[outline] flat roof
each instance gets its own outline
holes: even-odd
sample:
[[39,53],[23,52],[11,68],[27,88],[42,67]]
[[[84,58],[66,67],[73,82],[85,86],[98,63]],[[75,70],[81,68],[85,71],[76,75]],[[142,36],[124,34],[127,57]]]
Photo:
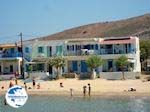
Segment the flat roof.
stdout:
[[17,46],[22,46],[19,44],[16,45],[15,43],[10,43],[8,44],[0,44],[0,48],[13,48]]

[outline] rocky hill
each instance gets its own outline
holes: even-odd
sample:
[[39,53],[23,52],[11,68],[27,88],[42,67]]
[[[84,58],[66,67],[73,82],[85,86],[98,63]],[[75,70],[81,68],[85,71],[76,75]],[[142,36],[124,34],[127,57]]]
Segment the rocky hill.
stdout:
[[78,38],[82,38],[99,37],[108,37],[117,36],[115,37],[127,36],[134,35],[139,36],[140,39],[150,39],[150,14],[146,14],[144,15],[127,19],[123,20],[109,22],[97,23],[86,25],[70,29],[51,35],[40,38],[38,39],[41,40],[54,40],[63,39]]

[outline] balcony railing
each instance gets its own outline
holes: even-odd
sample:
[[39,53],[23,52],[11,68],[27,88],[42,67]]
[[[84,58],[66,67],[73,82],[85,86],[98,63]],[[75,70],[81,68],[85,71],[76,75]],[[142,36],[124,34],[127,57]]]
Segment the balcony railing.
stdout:
[[128,50],[124,49],[126,50],[121,50],[116,52],[116,51],[112,49],[107,49],[95,50],[81,49],[83,50],[72,51],[68,51],[63,55],[68,56],[76,56],[89,55],[93,55],[91,54],[98,55],[104,55],[119,54],[133,54],[136,52],[134,51]]
[[82,50],[72,51],[67,51],[65,54],[65,56],[76,56],[89,55],[94,55],[92,54],[98,55],[99,53],[99,51],[97,50],[92,50],[84,49],[80,49]]
[[9,54],[5,53],[1,53],[3,54],[0,54],[0,58],[7,58],[20,57],[22,56],[22,53],[12,53],[14,54],[8,53]]
[[128,49],[120,50],[118,51],[114,49],[115,50],[111,49],[101,49],[100,52],[101,55],[112,54],[132,54],[136,52],[133,50],[126,50]]
[[[109,55],[113,54],[111,55],[127,54],[135,54],[135,50],[133,51],[134,50],[125,49],[117,51],[118,50],[112,49],[106,49],[94,50],[83,49],[79,50],[75,50],[71,51],[65,50],[62,52],[57,52],[53,54],[52,52],[51,55],[44,53],[36,54],[32,55],[32,58],[44,58],[48,57],[61,56],[79,56],[94,55]],[[8,57],[12,57],[11,55]],[[17,56],[16,54],[15,58]]]

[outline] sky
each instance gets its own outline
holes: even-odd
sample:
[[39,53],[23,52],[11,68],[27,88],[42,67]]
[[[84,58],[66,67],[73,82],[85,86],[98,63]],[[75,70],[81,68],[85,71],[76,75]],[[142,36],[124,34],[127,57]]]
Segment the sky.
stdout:
[[148,13],[150,13],[150,1],[148,0],[0,0],[0,43],[3,43],[19,41],[19,33],[22,32],[23,34],[23,40],[50,35],[68,29],[92,23],[119,20],[141,15]]

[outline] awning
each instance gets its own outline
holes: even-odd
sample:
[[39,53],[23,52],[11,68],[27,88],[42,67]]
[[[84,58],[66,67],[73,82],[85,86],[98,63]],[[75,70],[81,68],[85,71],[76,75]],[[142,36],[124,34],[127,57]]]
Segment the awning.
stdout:
[[102,44],[124,44],[131,43],[135,43],[136,40],[134,38],[131,38],[127,39],[113,39],[115,40],[111,39],[113,40],[109,39],[111,40],[107,40],[103,39],[105,40],[100,40],[99,43]]

